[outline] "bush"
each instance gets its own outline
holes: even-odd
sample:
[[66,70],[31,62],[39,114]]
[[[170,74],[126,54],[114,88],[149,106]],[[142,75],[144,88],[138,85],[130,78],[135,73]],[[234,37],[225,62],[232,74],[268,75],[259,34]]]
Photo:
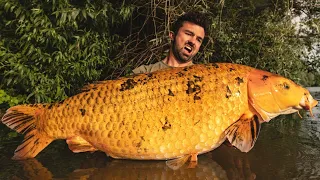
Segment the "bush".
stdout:
[[27,95],[26,102],[48,102],[61,100],[68,96],[73,94],[87,82],[99,79],[102,69],[107,67],[111,68],[118,64],[112,60],[112,56],[119,46],[121,42],[118,35],[111,30],[129,18],[131,7],[126,7],[122,4],[112,3],[108,1],[71,1],[66,0],[50,1],[31,0],[25,1],[16,1],[0,1],[0,8],[1,16],[0,25],[1,29],[0,56],[1,60],[0,69],[0,79],[4,89],[14,89],[13,96],[20,94]]

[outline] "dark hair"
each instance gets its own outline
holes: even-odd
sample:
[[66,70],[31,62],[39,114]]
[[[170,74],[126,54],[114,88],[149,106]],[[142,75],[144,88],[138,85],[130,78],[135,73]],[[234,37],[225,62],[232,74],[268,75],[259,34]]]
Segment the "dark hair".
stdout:
[[205,34],[209,33],[208,32],[208,20],[207,22],[208,17],[203,13],[191,11],[191,12],[184,13],[184,14],[179,17],[178,18],[173,24],[172,26],[172,30],[176,35],[181,26],[182,28],[183,23],[187,21],[188,22],[190,22],[200,26],[204,28]]

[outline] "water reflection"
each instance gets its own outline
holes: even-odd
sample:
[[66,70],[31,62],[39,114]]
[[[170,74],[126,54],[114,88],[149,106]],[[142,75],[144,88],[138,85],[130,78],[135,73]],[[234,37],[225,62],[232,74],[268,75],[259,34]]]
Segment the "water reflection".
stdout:
[[[18,180],[25,179],[117,179],[204,179],[243,179],[247,180],[254,179],[320,179],[320,110],[319,105],[314,110],[314,114],[316,118],[311,118],[308,113],[303,114],[306,118],[302,120],[296,115],[282,116],[273,120],[269,123],[264,123],[258,139],[253,149],[248,153],[242,153],[235,148],[224,145],[213,151],[199,156],[198,166],[193,169],[187,168],[187,165],[175,171],[172,170],[165,165],[165,161],[144,161],[114,160],[108,157],[103,152],[73,154],[68,148],[65,141],[55,142],[50,145],[34,159],[23,161],[13,161],[10,159],[15,149],[21,141],[19,137],[13,140],[0,142],[0,179],[14,179]],[[320,99],[320,93],[315,97]]]
[[[183,167],[177,170],[172,170],[165,165],[164,161],[141,161],[119,160],[114,160],[106,162],[103,167],[93,167],[82,169],[77,169],[67,175],[63,178],[56,178],[59,179],[123,179],[129,180],[146,179],[188,179],[192,180],[197,179],[227,179],[226,172],[222,168],[222,167],[215,162],[211,161],[207,158],[202,158],[197,167],[193,169],[188,169],[187,167]],[[22,161],[24,175],[23,180],[24,178],[31,179],[50,179],[54,176],[40,163],[35,159],[30,159],[32,160]],[[100,164],[102,162],[98,159],[95,159],[93,163],[93,159],[90,159],[87,163],[91,164],[96,163]],[[101,159],[106,159],[102,157]]]
[[[249,161],[246,154],[238,152],[239,151],[229,146],[223,145],[215,151],[199,156],[198,165],[194,168],[190,168],[186,165],[177,170],[173,170],[166,166],[165,161],[143,161],[121,160],[114,160],[107,157],[103,152],[96,152],[89,155],[91,157],[80,157],[83,161],[78,163],[74,158],[74,161],[64,160],[64,156],[54,160],[57,162],[50,162],[50,158],[44,154],[39,160],[33,159],[22,161],[11,161],[15,163],[10,165],[15,167],[17,170],[9,179],[21,180],[24,179],[91,179],[111,179],[115,180],[122,179],[130,180],[149,179],[191,179],[189,180],[218,179],[224,180],[227,179],[255,179],[256,175],[251,170]],[[63,174],[54,172],[62,168],[68,164],[76,168]],[[49,164],[56,164],[60,161],[65,164],[61,166],[52,166]],[[48,167],[47,167],[43,164],[48,164]]]

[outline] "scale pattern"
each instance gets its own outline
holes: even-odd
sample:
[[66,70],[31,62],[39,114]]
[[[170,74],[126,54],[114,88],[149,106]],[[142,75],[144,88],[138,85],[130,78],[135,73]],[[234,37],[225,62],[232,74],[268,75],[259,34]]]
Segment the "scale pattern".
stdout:
[[185,68],[178,68],[156,72],[151,74],[143,74],[121,79],[105,81],[96,84],[92,84],[85,88],[83,92],[59,103],[47,106],[47,111],[41,114],[41,128],[49,137],[65,139],[75,136],[80,136],[94,147],[105,152],[115,158],[144,159],[169,159],[192,153],[202,153],[212,150],[221,144],[225,138],[224,131],[242,115],[248,108],[247,85],[247,77],[251,70],[250,67],[233,64],[220,64],[195,65]]

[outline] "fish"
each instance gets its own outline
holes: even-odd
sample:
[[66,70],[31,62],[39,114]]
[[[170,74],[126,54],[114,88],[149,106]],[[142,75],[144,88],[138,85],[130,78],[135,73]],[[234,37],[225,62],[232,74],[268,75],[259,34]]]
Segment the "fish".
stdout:
[[318,103],[305,88],[282,76],[244,65],[228,63],[211,63],[209,64],[198,64],[186,67],[165,69],[151,73],[139,74],[114,80],[99,81],[85,86],[80,93],[59,102],[48,104],[33,104],[19,105],[9,108],[1,120],[3,124],[20,133],[24,134],[24,140],[17,148],[14,153],[13,159],[18,160],[33,158],[54,140],[59,139],[66,139],[69,149],[75,153],[84,152],[102,151],[113,158],[118,159],[151,160],[166,160],[167,165],[173,169],[178,169],[189,160],[191,168],[196,166],[198,155],[214,150],[227,140],[235,147],[243,152],[249,152],[253,147],[260,132],[261,124],[283,114],[291,114],[303,109],[312,112],[312,108]]

